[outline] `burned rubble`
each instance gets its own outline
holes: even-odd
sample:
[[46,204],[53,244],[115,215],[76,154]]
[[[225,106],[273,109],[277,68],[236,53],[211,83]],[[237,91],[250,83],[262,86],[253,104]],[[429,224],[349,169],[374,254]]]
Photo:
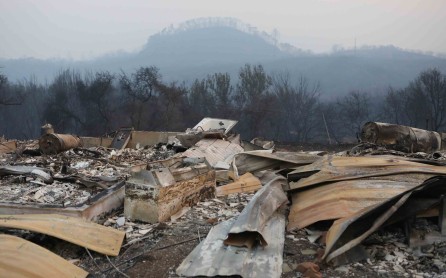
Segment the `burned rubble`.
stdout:
[[[256,138],[250,142],[240,141],[240,136],[231,132],[237,121],[223,119],[205,118],[194,127],[182,132],[149,132],[123,128],[109,138],[80,137],[55,133],[51,126],[44,126],[43,136],[39,140],[24,142],[1,140],[0,147],[0,272],[20,275],[85,277],[89,274],[100,277],[192,277],[196,276],[287,277],[442,277],[446,274],[446,186],[446,165],[444,152],[443,134],[384,123],[366,123],[363,128],[361,143],[353,148],[334,153],[323,150],[291,151],[281,148],[279,143]],[[13,251],[16,245],[27,246],[23,250]],[[56,260],[59,267],[49,267]]]

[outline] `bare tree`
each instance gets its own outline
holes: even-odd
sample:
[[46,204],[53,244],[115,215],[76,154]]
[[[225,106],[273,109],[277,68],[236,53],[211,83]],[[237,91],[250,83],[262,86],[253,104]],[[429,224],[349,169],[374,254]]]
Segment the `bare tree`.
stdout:
[[2,74],[0,74],[0,105],[8,106],[15,105],[21,105],[23,101],[23,95],[18,91],[11,87],[8,81],[7,77]]
[[358,137],[363,124],[366,122],[371,120],[370,102],[370,98],[368,94],[364,92],[356,91],[352,91],[341,99],[337,100],[337,105],[339,110],[340,120],[343,122],[345,129],[354,134]]
[[86,86],[79,73],[68,69],[59,73],[51,84],[48,89],[49,93],[46,108],[43,114],[42,122],[50,122],[55,128],[61,132],[68,132],[81,133],[85,127],[85,122],[82,113],[82,105],[80,104],[78,95],[79,91],[85,90],[85,86]]
[[243,123],[242,124],[247,131],[248,136],[253,137],[258,136],[261,132],[261,128],[265,121],[271,114],[270,106],[273,96],[269,91],[272,84],[272,80],[270,76],[266,74],[266,73],[261,65],[252,66],[247,63],[239,72],[239,79],[234,97],[235,106],[239,113],[239,117]]
[[144,114],[144,109],[147,108],[145,104],[147,104],[157,92],[157,88],[161,79],[161,75],[158,68],[152,66],[150,67],[141,67],[135,73],[130,76],[124,73],[121,74],[119,82],[120,80],[121,89],[127,94],[129,102],[129,111],[131,123],[135,128],[140,129],[142,125],[142,121]]
[[308,80],[304,77],[302,75],[296,85],[291,85],[289,73],[283,73],[281,74],[276,74],[273,79],[273,92],[277,98],[279,119],[277,117],[275,121],[277,126],[282,128],[280,132],[285,140],[291,140],[299,142],[305,142],[309,140],[317,126],[316,121],[317,109],[319,105],[319,98],[320,86],[317,82],[312,85],[310,85]]
[[206,116],[212,116],[215,111],[215,105],[216,105],[214,96],[209,89],[208,83],[207,83],[206,79],[198,80],[197,78],[192,84],[189,90],[189,101],[193,114],[194,121],[198,121],[202,118]]
[[[424,118],[428,120],[430,125],[430,128],[436,131],[446,127],[446,76],[442,75],[440,71],[436,69],[430,69],[421,73],[417,79],[409,85],[407,89],[412,97],[414,105],[420,106],[419,110],[423,110]],[[425,105],[424,110],[420,105]]]
[[115,78],[113,74],[106,71],[104,72],[98,72],[93,75],[87,76],[84,89],[79,92],[78,96],[83,108],[87,132],[95,134],[102,134],[111,131],[111,124],[112,116],[115,106],[113,102],[115,89],[113,82]]
[[225,118],[230,117],[231,113],[232,113],[231,108],[231,99],[233,88],[231,85],[231,82],[229,73],[216,73],[207,77],[207,87],[214,97],[215,101],[215,114],[216,116]]

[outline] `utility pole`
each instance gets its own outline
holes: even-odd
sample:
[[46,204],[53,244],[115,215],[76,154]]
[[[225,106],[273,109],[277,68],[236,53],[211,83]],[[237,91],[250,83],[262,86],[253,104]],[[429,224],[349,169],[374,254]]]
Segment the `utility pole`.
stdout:
[[356,52],[357,46],[356,41],[356,37],[355,35],[354,42],[354,54],[356,57]]
[[326,128],[327,138],[328,136],[329,145],[331,145],[331,139],[329,133],[328,128],[325,117],[324,113],[322,113],[325,127]]

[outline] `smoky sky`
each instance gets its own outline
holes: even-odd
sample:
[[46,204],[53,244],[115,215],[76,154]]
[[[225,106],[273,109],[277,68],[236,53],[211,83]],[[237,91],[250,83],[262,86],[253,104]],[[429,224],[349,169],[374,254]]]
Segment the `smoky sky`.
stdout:
[[278,0],[274,1],[232,0],[219,1],[209,0],[129,0],[78,0],[74,1],[58,0],[0,0],[0,58],[20,58],[25,57],[86,59],[119,51],[138,51],[149,37],[172,24],[177,24],[190,19],[204,17],[233,17],[269,33],[277,29],[280,41],[290,43],[300,48],[309,49],[317,53],[331,51],[333,45],[341,45],[347,48],[353,47],[356,39],[357,46],[368,45],[393,45],[406,49],[446,53],[446,0],[379,0],[371,1],[349,0]]

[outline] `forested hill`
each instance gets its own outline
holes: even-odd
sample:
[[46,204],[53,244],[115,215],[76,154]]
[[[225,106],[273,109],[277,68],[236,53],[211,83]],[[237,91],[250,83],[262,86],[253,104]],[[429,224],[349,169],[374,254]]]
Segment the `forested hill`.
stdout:
[[0,59],[0,71],[13,81],[35,78],[40,82],[51,81],[61,70],[69,68],[82,72],[109,71],[113,73],[132,72],[141,66],[157,66],[165,80],[190,83],[197,78],[202,78],[214,72],[227,72],[235,78],[241,66],[247,63],[263,65],[268,73],[287,71],[296,80],[301,76],[320,83],[322,92],[327,96],[342,95],[352,90],[363,90],[371,92],[380,92],[389,86],[402,87],[415,78],[420,72],[429,68],[437,68],[442,71],[446,72],[446,59],[429,55],[406,51],[393,46],[373,47],[363,47],[356,49],[338,49],[330,54],[318,55],[291,45],[280,43],[276,34],[269,34],[230,18],[209,18],[188,21],[176,27],[170,27],[150,37],[147,42],[139,51],[132,53],[118,52],[87,61],[51,60],[42,60],[30,58],[18,59]]

